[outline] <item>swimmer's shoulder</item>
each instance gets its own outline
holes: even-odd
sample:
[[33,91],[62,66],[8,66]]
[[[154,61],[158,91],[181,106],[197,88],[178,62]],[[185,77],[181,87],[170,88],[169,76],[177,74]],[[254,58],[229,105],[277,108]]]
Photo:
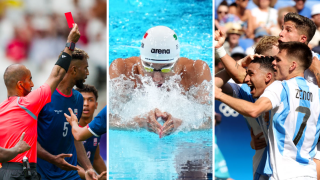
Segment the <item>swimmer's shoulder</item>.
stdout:
[[179,58],[179,59],[177,63],[177,65],[188,66],[193,66],[195,68],[208,66],[206,62],[202,60],[193,60],[188,58],[183,57]]
[[134,56],[133,57],[125,58],[118,58],[114,60],[111,64],[111,66],[114,65],[120,66],[126,64],[132,63],[134,64],[140,62],[140,57]]
[[135,57],[124,58],[120,58],[116,59],[110,64],[109,71],[110,78],[112,79],[116,77],[118,77],[122,74],[127,74],[129,70],[131,71],[133,65],[139,63],[140,61],[140,57],[133,56]]

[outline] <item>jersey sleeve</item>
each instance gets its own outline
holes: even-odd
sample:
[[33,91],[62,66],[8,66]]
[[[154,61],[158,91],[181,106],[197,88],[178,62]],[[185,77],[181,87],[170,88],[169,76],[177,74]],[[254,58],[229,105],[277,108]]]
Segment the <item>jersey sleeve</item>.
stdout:
[[98,137],[103,134],[106,133],[106,124],[107,106],[105,106],[93,120],[89,123],[87,127],[90,132],[95,136]]
[[249,102],[253,102],[254,104],[255,100],[252,96],[250,92],[251,91],[250,87],[246,84],[242,84],[228,83],[232,88],[233,92],[233,97],[249,101]]
[[31,92],[26,96],[21,98],[22,99],[18,102],[19,104],[19,105],[23,106],[30,111],[37,117],[43,107],[48,103],[51,102],[51,90],[49,85],[48,84],[44,84],[37,89]]
[[316,57],[319,61],[320,59],[320,55],[319,54],[312,51],[312,57]]
[[273,109],[279,106],[281,102],[281,94],[283,87],[281,81],[274,81],[273,83],[268,86],[260,97],[264,97],[268,98],[271,102],[272,103],[272,107]]

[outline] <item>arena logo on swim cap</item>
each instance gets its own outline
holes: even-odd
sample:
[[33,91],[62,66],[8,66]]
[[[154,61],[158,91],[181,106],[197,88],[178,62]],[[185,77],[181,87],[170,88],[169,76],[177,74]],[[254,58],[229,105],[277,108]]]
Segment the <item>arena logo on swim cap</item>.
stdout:
[[144,36],[145,39],[148,35],[148,34],[147,32]]
[[175,33],[173,36],[175,39],[176,41],[177,39],[177,35]]
[[151,51],[151,53],[165,54],[170,54],[170,49],[156,49],[152,48]]

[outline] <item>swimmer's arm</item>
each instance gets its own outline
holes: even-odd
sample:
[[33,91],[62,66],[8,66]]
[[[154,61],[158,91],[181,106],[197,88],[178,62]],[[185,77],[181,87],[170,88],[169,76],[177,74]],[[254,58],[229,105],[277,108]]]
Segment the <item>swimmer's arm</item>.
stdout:
[[110,79],[116,78],[120,76],[121,74],[125,74],[126,68],[125,60],[121,58],[117,58],[119,59],[114,60],[111,64],[109,68],[109,71]]
[[256,118],[262,113],[268,111],[272,109],[272,104],[270,100],[268,98],[264,97],[259,98],[255,103],[253,103],[240,99],[235,98],[227,95],[217,88],[215,90],[215,99],[220,101],[226,104],[230,107],[238,112],[243,115],[251,117]]
[[206,80],[206,81],[210,82],[212,79],[210,69],[207,63],[201,60],[196,60],[194,65],[195,73],[195,74],[197,78],[196,86],[202,84],[202,82]]
[[121,122],[120,117],[119,117],[116,115],[109,114],[109,127],[110,129],[119,130],[126,130],[139,129],[140,127],[139,128],[139,123],[136,122],[141,122],[144,120],[140,119],[140,121],[138,117],[136,117],[132,120],[134,121],[131,121],[127,123],[125,123]]
[[211,117],[207,117],[207,119],[199,128],[195,129],[197,130],[212,129],[212,118]]
[[[55,65],[53,68],[51,73],[49,77],[46,81],[45,83],[49,85],[51,90],[51,94],[53,93],[58,85],[61,81],[65,75],[67,73],[65,69],[58,65]],[[71,30],[67,39],[67,42],[72,42],[76,43],[79,39],[80,37],[80,33],[77,24],[74,24],[72,30]],[[68,49],[70,48],[65,47],[63,51],[71,56],[72,56],[72,51]]]

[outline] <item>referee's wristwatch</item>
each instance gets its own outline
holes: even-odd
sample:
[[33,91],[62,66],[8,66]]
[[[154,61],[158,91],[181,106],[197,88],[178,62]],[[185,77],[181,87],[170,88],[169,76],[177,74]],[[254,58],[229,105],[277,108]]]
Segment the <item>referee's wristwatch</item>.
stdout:
[[70,49],[68,50],[74,51],[75,47],[75,43],[71,42],[67,42],[65,47],[68,47]]

